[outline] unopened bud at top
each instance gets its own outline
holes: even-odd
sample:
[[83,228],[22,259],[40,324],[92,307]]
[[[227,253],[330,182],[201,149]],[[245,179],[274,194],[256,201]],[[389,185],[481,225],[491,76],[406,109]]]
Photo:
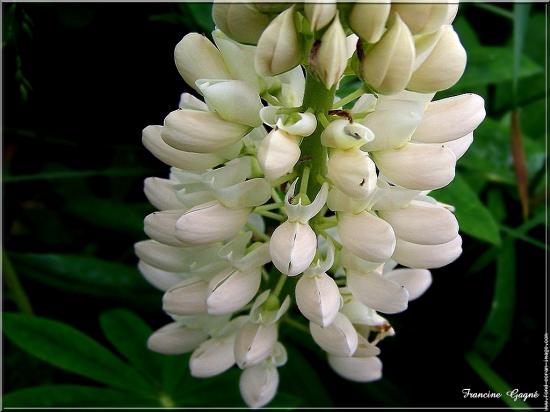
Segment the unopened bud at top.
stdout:
[[304,6],[304,11],[306,16],[310,23],[311,31],[317,31],[329,24],[334,17],[337,11],[336,3],[332,2],[322,2],[318,3],[306,3]]
[[319,77],[327,89],[329,89],[338,83],[346,68],[347,64],[347,46],[345,33],[340,22],[338,13],[337,12],[332,23],[323,35],[317,49],[313,51],[310,57],[312,67]]
[[404,90],[408,83],[411,77],[415,56],[415,50],[412,36],[408,28],[398,16],[394,14],[392,24],[382,37],[380,41],[367,51],[361,60],[361,75],[365,82],[382,94],[392,94]]
[[196,33],[190,33],[185,36],[176,46],[174,53],[176,66],[180,74],[188,85],[198,90],[195,81],[202,78],[221,79],[230,79],[231,77],[226,67],[221,54],[217,48],[203,35]]
[[257,72],[264,76],[271,76],[280,74],[293,68],[299,64],[301,59],[301,53],[299,41],[294,21],[294,5],[277,16],[267,27],[263,32],[258,42],[255,61],[255,67]]
[[[252,5],[244,3],[223,3],[215,2],[212,8],[212,17],[217,27],[222,30],[225,34],[239,43],[252,44],[256,44],[262,33],[269,23],[270,19],[267,15],[263,14]],[[214,78],[204,76],[202,78]]]
[[385,30],[386,22],[389,16],[391,5],[390,7],[389,1],[386,3],[376,4],[358,3],[353,6],[348,17],[349,24],[353,31],[363,40],[369,43],[375,43],[379,41]]
[[447,4],[406,4],[396,3],[392,5],[392,10],[399,14],[401,18],[409,28],[412,34],[415,35],[436,32],[444,23],[445,25],[448,18],[449,10],[453,9],[455,5]]

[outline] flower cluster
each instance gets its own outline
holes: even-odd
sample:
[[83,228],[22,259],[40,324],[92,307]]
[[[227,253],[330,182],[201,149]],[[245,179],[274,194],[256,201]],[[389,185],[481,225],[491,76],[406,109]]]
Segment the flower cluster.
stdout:
[[[396,332],[382,315],[402,312],[432,284],[431,270],[452,263],[461,254],[461,239],[452,208],[429,197],[429,191],[447,186],[454,178],[456,163],[473,141],[473,132],[485,116],[483,98],[469,94],[432,101],[434,94],[455,84],[464,71],[467,55],[451,25],[458,8],[457,4],[326,3],[322,4],[216,3],[212,12],[217,28],[212,34],[213,42],[198,33],[187,34],[175,47],[176,69],[198,97],[184,92],[178,109],[166,115],[163,125],[147,126],[143,132],[143,144],[155,157],[172,167],[169,179],[146,178],[145,195],[159,211],[145,217],[145,231],[151,239],[136,244],[140,272],[151,284],[164,291],[163,309],[174,321],[155,332],[147,343],[152,350],[167,354],[192,353],[189,364],[193,377],[211,377],[236,365],[242,369],[240,388],[244,401],[253,408],[265,405],[275,396],[279,379],[277,369],[287,361],[284,345],[278,341],[278,327],[300,322],[291,316],[300,313],[307,319],[312,338],[328,355],[328,362],[337,374],[354,381],[367,382],[381,378],[380,341]],[[349,84],[356,86],[347,96],[337,98]]]

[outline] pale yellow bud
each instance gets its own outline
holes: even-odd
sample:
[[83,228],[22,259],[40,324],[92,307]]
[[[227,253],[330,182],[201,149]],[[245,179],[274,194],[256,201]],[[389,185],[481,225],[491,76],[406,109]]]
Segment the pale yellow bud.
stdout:
[[430,92],[444,90],[449,88],[455,84],[461,77],[465,69],[467,57],[466,52],[452,27],[445,25],[437,32],[430,35],[432,37],[433,47],[430,53],[414,72],[407,87],[410,90],[421,92]]
[[195,85],[195,81],[202,78],[219,79],[232,79],[226,67],[221,54],[217,48],[203,35],[196,33],[189,33],[177,44],[174,53],[176,67],[186,83],[193,88],[198,91],[198,87]]
[[306,16],[310,23],[311,31],[317,31],[328,25],[335,15],[337,11],[336,3],[306,3],[304,6],[304,11]]
[[389,2],[382,4],[372,4],[358,3],[354,5],[348,17],[349,24],[352,29],[360,38],[369,43],[374,43],[378,42],[384,33],[386,24],[391,8]]
[[263,32],[258,42],[255,60],[255,66],[256,70],[260,75],[267,76],[277,75],[287,71],[293,68],[299,64],[301,59],[301,51],[298,36],[294,22],[294,5],[277,16]]
[[268,16],[261,13],[253,5],[242,3],[214,3],[212,10],[212,17],[217,27],[223,31],[227,36],[241,43],[250,44],[256,44],[262,33],[269,23],[270,20]]
[[446,4],[407,4],[397,3],[392,5],[392,10],[399,14],[401,18],[409,28],[414,35],[435,32],[448,20],[448,14],[454,10],[454,5]]
[[394,16],[392,24],[388,31],[384,34],[379,42],[366,52],[361,62],[361,75],[365,82],[383,94],[392,94],[402,91],[407,85],[411,77],[415,56],[414,42],[411,34],[408,28],[398,16]]

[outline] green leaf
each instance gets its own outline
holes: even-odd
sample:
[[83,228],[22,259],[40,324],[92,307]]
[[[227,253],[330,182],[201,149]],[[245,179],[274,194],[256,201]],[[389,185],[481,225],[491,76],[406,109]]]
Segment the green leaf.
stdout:
[[15,344],[24,350],[44,361],[60,368],[89,378],[111,386],[142,394],[156,393],[149,384],[138,372],[127,365],[105,348],[89,337],[68,325],[49,319],[13,313],[4,313],[3,325],[4,333]]
[[186,376],[184,383],[179,390],[174,396],[175,403],[179,406],[223,407],[232,406],[237,406],[242,407],[244,403],[241,398],[238,387],[240,372],[236,367],[234,367],[220,375],[206,379],[199,379],[191,377],[190,375]]
[[460,175],[456,175],[455,179],[449,186],[430,193],[439,201],[453,205],[455,208],[455,214],[460,226],[462,232],[476,238],[496,245],[500,245],[501,241],[498,225],[491,213],[479,199]]
[[212,32],[214,29],[214,24],[212,18],[212,5],[207,3],[185,3],[183,6],[187,9],[186,11],[191,14],[196,25],[205,32],[208,33]]
[[[447,91],[448,94],[455,94],[479,85],[487,85],[513,80],[513,71],[511,65],[514,58],[513,52],[509,48],[503,47],[495,47],[482,46],[468,50],[468,63],[463,76],[457,84]],[[520,61],[519,65],[518,78],[528,77],[543,72],[543,68],[528,57],[523,56]]]
[[475,352],[470,352],[465,355],[466,360],[472,368],[479,376],[491,389],[493,392],[502,394],[501,399],[511,408],[517,408],[530,409],[529,405],[520,399],[515,400],[506,393],[514,389],[499,375],[492,369],[490,365],[486,362]]
[[518,82],[520,75],[520,66],[523,53],[523,47],[531,5],[529,4],[514,4],[513,35],[513,60],[512,81],[514,97],[514,101],[517,106],[517,100],[516,100],[518,88]]
[[166,357],[155,353],[149,350],[146,345],[147,340],[152,332],[151,328],[142,320],[133,313],[125,309],[114,309],[101,314],[100,318],[100,322],[103,332],[111,344],[139,371],[150,378],[154,382],[159,382],[162,378],[162,374],[163,362]]
[[515,248],[513,239],[506,237],[496,261],[496,275],[494,289],[494,293],[490,312],[484,325],[474,344],[475,350],[486,359],[491,362],[498,356],[509,339],[512,327],[513,321],[515,302],[515,289],[516,285],[515,274],[516,267],[515,256]]
[[160,297],[138,272],[136,267],[103,260],[91,256],[77,255],[51,254],[15,254],[10,254],[17,270],[23,275],[48,285],[68,291],[103,297],[109,297],[120,302],[138,302],[141,307],[145,307],[149,304],[154,305],[158,304]]
[[113,407],[133,407],[158,406],[159,404],[152,399],[143,398],[133,393],[123,392],[111,389],[76,385],[46,385],[21,389],[3,395],[3,403],[5,407]]
[[119,168],[96,170],[68,170],[46,171],[41,173],[20,175],[14,175],[4,174],[3,179],[4,183],[15,183],[31,181],[68,179],[80,179],[90,177],[102,176],[113,177],[122,177],[145,176],[155,171],[139,168],[137,168]]

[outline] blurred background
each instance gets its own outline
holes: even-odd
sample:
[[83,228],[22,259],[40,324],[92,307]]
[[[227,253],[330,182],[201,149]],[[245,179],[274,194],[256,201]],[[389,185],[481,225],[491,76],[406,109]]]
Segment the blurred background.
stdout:
[[[3,326],[3,406],[244,406],[238,392],[238,372],[235,368],[214,379],[200,380],[189,377],[185,356],[168,357],[149,353],[144,344],[149,333],[170,320],[161,310],[161,294],[140,278],[132,245],[143,238],[143,216],[153,211],[141,191],[145,176],[166,176],[169,170],[141,146],[141,130],[149,124],[160,124],[167,113],[177,107],[180,93],[187,90],[173,63],[173,47],[188,31],[211,32],[210,4],[43,4],[3,3]],[[456,180],[448,187],[433,193],[438,200],[455,205],[464,241],[464,252],[457,262],[433,272],[434,283],[424,296],[411,304],[406,312],[388,317],[398,334],[382,342],[383,380],[370,384],[352,384],[333,373],[308,334],[281,326],[290,361],[281,371],[279,394],[270,406],[363,406],[518,407],[527,405],[507,399],[464,399],[462,389],[469,388],[474,392],[538,391],[540,398],[527,400],[530,406],[542,406],[545,319],[546,193],[546,4],[462,4],[454,25],[468,53],[468,66],[461,82],[435,99],[471,91],[484,97],[488,116],[474,134],[474,143],[459,163]]]

